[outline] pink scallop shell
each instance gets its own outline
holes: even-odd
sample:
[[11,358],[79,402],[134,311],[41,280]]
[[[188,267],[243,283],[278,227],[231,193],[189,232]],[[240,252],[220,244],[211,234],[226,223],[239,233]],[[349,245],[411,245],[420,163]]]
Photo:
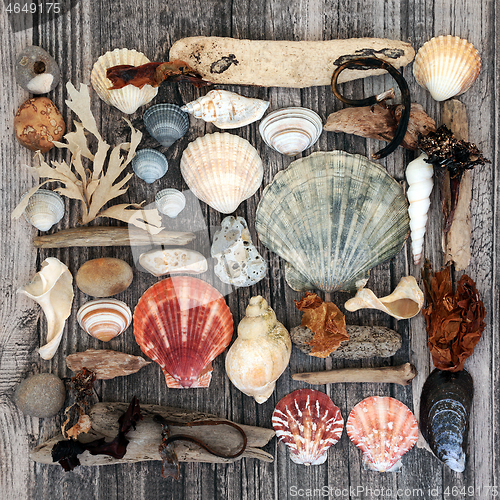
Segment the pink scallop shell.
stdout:
[[413,447],[418,438],[418,424],[413,414],[407,406],[392,397],[381,397],[373,396],[363,400],[354,407],[347,420],[346,429],[350,439],[363,453],[363,463],[365,468],[381,472],[394,471],[398,470],[400,465],[399,461],[402,456]]
[[230,311],[221,294],[208,283],[193,277],[179,276],[163,280],[150,287],[142,296],[134,311],[134,334],[137,342],[145,354],[160,365],[165,375],[167,386],[171,388],[184,388],[209,387],[212,371],[212,360],[225,350],[231,340],[233,331],[233,319]]
[[290,456],[293,462],[306,465],[318,465],[324,463],[327,458],[327,450],[340,439],[343,429],[344,422],[340,410],[325,393],[310,389],[299,389],[282,398],[275,408],[272,418],[272,424],[278,438],[290,448]]

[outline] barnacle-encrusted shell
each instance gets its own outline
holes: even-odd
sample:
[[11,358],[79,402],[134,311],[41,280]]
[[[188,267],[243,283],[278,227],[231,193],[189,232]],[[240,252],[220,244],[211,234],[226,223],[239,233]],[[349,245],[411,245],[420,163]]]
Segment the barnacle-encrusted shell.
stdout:
[[55,88],[60,80],[60,70],[55,60],[49,53],[39,46],[27,46],[16,56],[16,79],[18,84],[24,89],[33,94],[44,94],[49,92]]
[[65,211],[65,206],[62,197],[57,193],[53,191],[42,189],[38,189],[31,197],[24,211],[24,217],[28,222],[41,231],[48,231],[51,227],[59,222],[63,218]]
[[189,119],[188,114],[181,110],[179,106],[167,103],[161,103],[151,107],[143,114],[143,122],[150,135],[158,141],[163,146],[168,148],[179,139],[184,136],[189,128]]
[[241,217],[228,216],[222,221],[220,230],[215,233],[211,250],[211,256],[217,260],[214,269],[215,273],[221,281],[225,283],[243,287],[250,286],[257,283],[264,278],[267,270],[267,264],[258,252],[252,242],[246,221]]
[[258,99],[245,97],[235,93],[224,90],[212,90],[205,95],[185,105],[181,109],[191,114],[195,117],[211,123],[221,129],[232,129],[244,126],[259,120],[263,115],[269,106],[269,102]]
[[278,438],[286,444],[290,451],[290,457],[294,463],[309,465],[318,465],[324,463],[327,458],[327,451],[330,447],[338,442],[342,434],[344,422],[340,410],[327,395],[319,391],[310,389],[301,389],[293,392],[281,399],[274,411],[272,418],[273,427]]
[[353,155],[340,151],[314,153],[308,157],[294,161],[286,170],[279,172],[265,189],[256,213],[256,229],[263,244],[286,261],[285,279],[294,290],[303,291],[317,288],[329,292],[337,290],[354,290],[366,283],[370,269],[398,253],[402,247],[409,231],[407,202],[401,187],[384,169],[360,155]]
[[428,90],[436,101],[442,101],[461,94],[468,90],[478,76],[481,66],[481,59],[478,52],[471,43],[458,37],[449,35],[432,38],[419,49],[414,61],[413,72],[417,81],[423,88]]
[[185,207],[186,203],[186,199],[183,193],[177,190],[172,188],[168,188],[160,191],[156,194],[155,199],[155,203],[157,208],[159,212],[171,218],[176,218],[179,214]]
[[401,402],[391,397],[383,397],[373,396],[363,400],[353,408],[347,420],[346,429],[350,439],[363,453],[363,463],[366,469],[384,472],[399,470],[401,457],[414,446],[418,438],[418,424],[412,412]]
[[81,306],[77,313],[77,320],[82,329],[91,336],[105,342],[109,341],[124,332],[130,325],[132,318],[132,314],[130,309],[124,302],[114,299],[101,299],[90,301]]
[[208,268],[208,264],[206,259],[201,253],[185,248],[169,248],[165,249],[157,249],[149,251],[140,255],[139,260],[140,265],[147,271],[156,277],[171,273],[177,273],[198,274],[206,272]]
[[150,184],[164,176],[168,170],[168,163],[166,157],[158,151],[153,149],[142,149],[137,152],[132,160],[132,167],[136,175],[147,183]]
[[124,48],[110,51],[99,57],[93,67],[91,74],[91,83],[94,89],[101,99],[108,104],[115,107],[124,113],[128,114],[132,114],[140,107],[148,103],[157,95],[158,89],[147,84],[140,88],[131,85],[127,85],[120,89],[108,90],[114,85],[106,76],[107,69],[119,65],[124,65],[139,66],[150,62],[148,58],[143,54],[134,50]]
[[300,107],[291,107],[274,111],[267,116],[259,125],[259,131],[262,137],[268,146],[285,155],[290,156],[294,156],[314,145],[319,138],[323,130],[322,121],[318,114],[309,109]]
[[233,321],[231,313],[221,294],[209,284],[193,277],[181,276],[166,279],[155,284],[144,293],[134,311],[134,334],[137,342],[145,354],[160,365],[165,375],[167,386],[171,388],[209,387],[212,371],[212,362],[230,343],[233,331]]
[[182,155],[180,166],[182,175],[188,186],[197,197],[219,212],[227,214],[234,212],[241,202],[253,195],[260,186],[263,176],[263,168],[262,161],[254,147],[246,140],[228,133],[212,133],[197,139],[189,145]]

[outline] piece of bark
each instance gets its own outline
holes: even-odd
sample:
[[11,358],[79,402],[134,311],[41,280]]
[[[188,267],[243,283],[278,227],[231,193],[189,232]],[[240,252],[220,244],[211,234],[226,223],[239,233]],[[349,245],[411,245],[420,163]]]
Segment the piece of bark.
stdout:
[[[390,142],[394,137],[401,114],[402,105],[388,105],[383,104],[374,106],[358,107],[349,107],[333,113],[328,116],[324,129],[331,132],[342,132],[364,137]],[[412,103],[409,124],[401,146],[407,149],[414,150],[418,149],[418,139],[420,135],[426,135],[430,132],[436,130],[435,121],[426,114],[422,106],[416,103]]]
[[44,235],[35,237],[34,242],[34,246],[38,248],[56,248],[77,247],[132,246],[157,245],[185,245],[192,241],[195,237],[195,233],[185,232],[179,232],[163,231],[154,235],[139,229],[129,229],[128,227],[106,226],[87,226],[77,228],[65,229],[49,235]]
[[[129,441],[126,454],[122,459],[116,459],[110,456],[102,455],[93,456],[87,451],[78,456],[82,466],[89,466],[138,462],[145,461],[161,461],[158,448],[161,443],[161,425],[153,420],[155,414],[159,414],[170,421],[183,422],[210,420],[224,420],[209,414],[177,408],[154,405],[146,405],[140,404],[141,412],[144,418],[137,424],[137,428],[128,432],[127,437]],[[174,441],[175,451],[179,461],[188,462],[229,463],[244,457],[257,459],[269,462],[274,460],[272,455],[260,449],[268,443],[275,434],[275,430],[238,424],[247,434],[247,446],[243,454],[235,459],[226,459],[212,455],[193,443],[182,441]],[[215,450],[225,454],[232,454],[241,448],[242,438],[239,432],[232,427],[223,425],[188,427],[171,425],[170,427],[172,435],[179,434],[189,435],[200,439]],[[118,420],[128,407],[128,403],[98,403],[91,408],[89,413],[92,423],[92,429],[88,434],[79,436],[79,440],[87,442],[103,437],[110,440],[116,436],[119,427]],[[36,447],[30,454],[31,459],[39,463],[58,465],[52,462],[51,450],[54,444],[62,439],[62,436],[57,436]],[[157,471],[160,475],[160,464]]]
[[99,350],[89,349],[85,351],[66,356],[66,363],[68,368],[75,372],[81,371],[84,367],[94,372],[96,379],[106,380],[121,376],[129,375],[137,372],[143,367],[151,363],[151,361],[146,361],[144,358],[112,350]]
[[[349,335],[349,340],[342,342],[338,349],[332,352],[329,357],[333,358],[352,359],[361,359],[375,357],[389,357],[395,354],[401,346],[402,340],[400,335],[396,332],[386,327],[370,326],[363,326],[347,325],[347,332]],[[293,343],[303,352],[307,354],[311,353],[312,347],[307,343],[312,340],[314,333],[306,327],[297,326],[291,329],[290,333]]]

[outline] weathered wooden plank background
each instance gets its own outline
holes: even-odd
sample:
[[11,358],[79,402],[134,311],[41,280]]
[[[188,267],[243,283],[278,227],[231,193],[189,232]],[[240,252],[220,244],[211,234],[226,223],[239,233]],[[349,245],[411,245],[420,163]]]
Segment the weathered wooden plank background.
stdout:
[[[14,32],[5,8],[9,2],[5,0],[0,21],[1,72],[0,127],[3,148],[0,155],[1,195],[0,285],[2,298],[0,316],[0,499],[13,500],[28,498],[121,500],[130,498],[243,499],[284,499],[296,497],[294,487],[309,489],[331,487],[330,498],[495,498],[488,488],[498,483],[499,398],[498,241],[498,113],[499,35],[495,25],[498,12],[495,1],[437,0],[404,1],[364,0],[306,0],[299,2],[280,0],[160,0],[131,1],[79,0],[63,15],[45,24],[39,19]],[[188,464],[181,466],[182,479],[177,483],[160,478],[159,463],[83,468],[65,474],[60,467],[37,465],[27,458],[31,448],[57,433],[59,419],[38,420],[23,416],[13,402],[14,389],[30,373],[51,372],[66,378],[65,354],[100,346],[99,342],[82,333],[73,314],[59,351],[52,361],[42,361],[35,351],[44,335],[44,320],[37,305],[15,293],[17,288],[27,282],[47,256],[56,256],[68,265],[73,274],[86,259],[112,255],[134,263],[130,249],[105,248],[35,251],[30,243],[36,231],[23,220],[11,223],[9,214],[21,196],[34,182],[22,164],[30,164],[32,155],[15,141],[13,134],[13,113],[28,96],[15,82],[13,71],[15,54],[27,44],[41,45],[52,53],[61,66],[64,81],[89,83],[92,64],[104,52],[119,47],[137,48],[153,60],[164,60],[173,41],[191,35],[213,35],[257,39],[315,40],[371,36],[408,40],[417,48],[434,35],[451,34],[468,38],[481,53],[483,65],[478,81],[461,99],[469,110],[470,140],[477,143],[493,164],[474,171],[472,203],[472,260],[467,272],[476,281],[488,312],[486,331],[472,358],[465,364],[474,377],[475,392],[467,467],[463,474],[453,473],[423,449],[414,449],[404,457],[404,472],[383,474],[363,471],[360,452],[350,443],[346,433],[331,451],[325,465],[308,468],[291,463],[283,446],[273,440],[266,449],[277,458],[272,465],[249,460],[230,465]],[[243,423],[269,427],[272,410],[279,398],[302,385],[291,380],[290,373],[312,369],[381,364],[381,359],[359,363],[313,359],[294,349],[289,367],[278,383],[274,396],[260,406],[234,388],[224,374],[224,355],[215,360],[213,382],[208,390],[168,390],[157,364],[152,364],[135,375],[98,384],[97,391],[102,401],[128,401],[135,393],[143,403],[163,403],[212,412]],[[350,323],[387,325],[398,330],[404,338],[403,347],[389,363],[396,364],[411,360],[421,373],[410,388],[368,384],[339,385],[325,389],[346,417],[355,404],[368,395],[393,395],[413,408],[431,366],[422,316],[398,323],[378,312],[347,315]],[[265,295],[286,327],[295,326],[301,318],[292,301],[300,296],[285,285],[282,261],[259,246],[270,267],[267,277],[254,287],[230,292],[227,299],[237,325],[252,294]],[[325,121],[328,114],[342,107],[327,87],[300,90],[229,87],[236,92],[271,100],[271,109],[298,104],[316,110]],[[150,186],[135,178],[123,201],[153,200],[156,191],[164,187],[186,188],[179,171],[180,155],[190,141],[216,128],[193,119],[188,134],[166,153],[171,167],[164,179]],[[369,285],[379,294],[388,294],[404,274],[420,275],[413,265],[407,246],[395,259],[374,269]],[[128,139],[120,112],[104,104],[94,95],[93,105],[102,133],[111,145]],[[291,161],[265,147],[255,124],[233,131],[254,143],[265,162],[264,186]],[[325,132],[311,151],[342,149],[352,153],[370,154],[379,148],[378,142]],[[442,264],[439,196],[435,190],[425,252],[436,268]],[[201,94],[199,90],[183,84],[161,87],[155,102],[186,103]],[[393,85],[388,77],[378,77],[344,85],[346,95],[371,95]],[[439,122],[442,107],[417,85],[409,68],[404,71],[414,98]],[[136,270],[133,285],[118,297],[134,307],[141,295],[157,279]],[[402,183],[404,168],[413,155],[400,150],[381,163]],[[236,211],[250,223],[255,242],[254,213],[263,188]],[[141,353],[130,329],[109,347],[136,354]],[[51,95],[69,124],[74,117],[64,105],[66,89],[60,84]],[[202,204],[202,210],[210,236],[223,216]],[[77,223],[78,207],[67,202],[68,213],[58,227],[72,227]],[[209,255],[209,242],[201,237],[193,247]],[[74,313],[87,298],[76,289]],[[135,126],[141,126],[142,109],[132,116]],[[347,296],[339,294],[332,298],[341,304]],[[338,491],[353,488],[349,495]]]

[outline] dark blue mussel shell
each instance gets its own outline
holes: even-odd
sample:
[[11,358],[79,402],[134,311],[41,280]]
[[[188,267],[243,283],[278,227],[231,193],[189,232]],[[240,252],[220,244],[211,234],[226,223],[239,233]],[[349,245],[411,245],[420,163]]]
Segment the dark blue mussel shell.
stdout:
[[467,444],[468,431],[473,395],[473,383],[471,375],[466,371],[452,372],[435,369],[428,377],[422,389],[420,412],[420,428],[423,436],[436,456],[449,467],[456,472],[463,472],[465,468],[465,451]]

